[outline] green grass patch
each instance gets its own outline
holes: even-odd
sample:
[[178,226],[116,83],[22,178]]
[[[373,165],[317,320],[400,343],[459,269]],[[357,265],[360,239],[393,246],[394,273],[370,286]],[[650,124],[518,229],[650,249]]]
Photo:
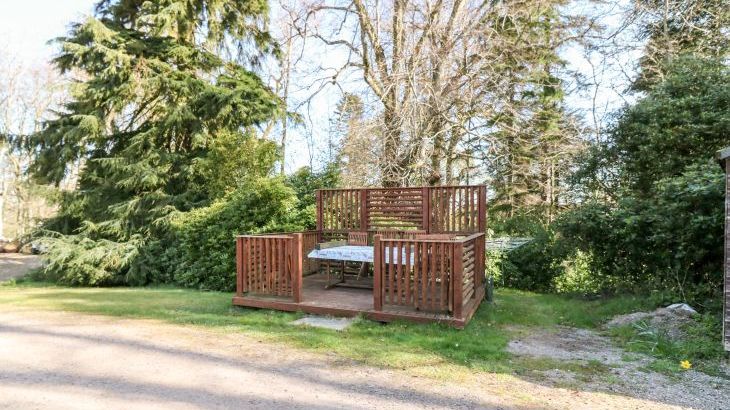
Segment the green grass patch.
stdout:
[[[405,369],[426,368],[437,374],[440,368],[453,366],[490,372],[511,373],[546,367],[545,362],[513,358],[505,349],[516,328],[549,327],[561,324],[582,327],[594,327],[611,316],[641,307],[641,298],[625,297],[602,300],[585,300],[504,289],[497,290],[495,305],[484,302],[466,329],[458,330],[437,324],[428,325],[396,322],[385,325],[362,319],[343,332],[288,325],[302,314],[232,307],[230,293],[200,291],[172,288],[71,288],[31,282],[0,285],[0,305],[42,310],[56,310],[134,318],[156,319],[171,323],[207,326],[229,332],[243,331],[262,339],[285,342],[311,350],[333,352],[341,356],[374,365]],[[549,362],[550,368],[576,369],[572,363]]]
[[683,326],[683,337],[673,340],[665,330],[656,328],[645,322],[640,322],[612,329],[610,333],[624,349],[649,355],[655,360],[647,366],[647,370],[651,370],[670,375],[686,370],[680,366],[682,361],[687,361],[692,364],[692,368],[709,374],[723,376],[719,366],[725,356],[722,344],[722,320],[715,314],[708,313],[698,317],[694,320]]

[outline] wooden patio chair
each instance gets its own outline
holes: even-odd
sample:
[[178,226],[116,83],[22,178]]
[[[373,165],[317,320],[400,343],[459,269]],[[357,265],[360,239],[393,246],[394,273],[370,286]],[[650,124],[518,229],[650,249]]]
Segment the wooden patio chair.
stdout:
[[436,240],[450,240],[454,239],[457,235],[451,234],[433,234],[419,233],[414,236],[414,239]]
[[401,239],[401,237],[402,231],[394,230],[376,230],[374,234],[375,235],[380,235],[382,239]]
[[402,239],[416,239],[421,235],[426,235],[426,231],[424,230],[408,230],[406,231],[402,231],[401,238]]
[[347,245],[365,246],[369,245],[368,244],[368,232],[349,232],[348,236]]
[[[368,232],[349,232],[347,244],[357,246],[368,246]],[[361,262],[359,267],[358,274],[356,280],[360,280],[367,268],[367,264],[365,262]],[[342,264],[343,276],[346,266],[346,264],[343,260]]]
[[426,234],[426,230],[376,230],[374,235],[381,235],[382,239],[414,239],[416,235]]

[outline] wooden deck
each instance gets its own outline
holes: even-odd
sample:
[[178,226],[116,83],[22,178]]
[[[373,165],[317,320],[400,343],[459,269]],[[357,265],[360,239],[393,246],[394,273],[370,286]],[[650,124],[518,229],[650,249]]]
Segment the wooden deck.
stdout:
[[[345,189],[316,190],[317,206],[316,230],[274,234],[240,235],[236,236],[236,295],[233,300],[234,305],[342,316],[361,316],[378,321],[406,320],[421,322],[443,322],[462,329],[474,313],[484,297],[486,220],[486,186],[453,186]],[[310,273],[321,272],[321,263],[306,256],[318,245],[333,241],[372,246],[372,289],[353,289],[337,288],[326,290],[324,276],[309,276]],[[348,259],[339,257],[333,260],[343,261]]]
[[326,279],[325,274],[313,274],[303,278],[301,303],[292,302],[291,298],[261,295],[255,295],[235,296],[232,303],[237,306],[272,309],[286,311],[299,311],[312,314],[348,317],[354,317],[360,315],[368,319],[383,322],[388,322],[396,320],[406,320],[424,323],[435,322],[445,323],[458,328],[463,328],[475,312],[484,296],[484,289],[479,289],[475,302],[465,306],[463,319],[458,319],[446,314],[419,311],[409,307],[384,305],[382,311],[375,311],[374,306],[373,290],[341,287],[325,289]]

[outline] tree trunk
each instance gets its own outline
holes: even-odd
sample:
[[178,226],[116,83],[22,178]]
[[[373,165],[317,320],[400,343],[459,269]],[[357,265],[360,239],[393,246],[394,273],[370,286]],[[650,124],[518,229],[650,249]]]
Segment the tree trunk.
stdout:
[[381,160],[383,167],[382,182],[384,187],[396,187],[402,185],[403,173],[398,156],[400,141],[400,123],[397,114],[393,108],[386,105],[383,113],[385,138],[384,144],[383,157]]

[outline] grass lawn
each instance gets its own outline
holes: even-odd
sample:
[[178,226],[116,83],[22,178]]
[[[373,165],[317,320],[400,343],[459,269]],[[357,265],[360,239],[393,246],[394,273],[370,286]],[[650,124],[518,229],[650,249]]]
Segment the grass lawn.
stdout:
[[416,370],[436,377],[447,372],[452,378],[455,370],[477,370],[493,372],[520,372],[553,368],[594,373],[598,370],[590,364],[583,369],[576,364],[542,359],[531,360],[513,357],[504,350],[515,327],[548,327],[560,324],[588,328],[594,327],[611,316],[649,307],[645,298],[629,296],[590,301],[553,295],[545,295],[506,289],[496,290],[496,304],[484,303],[465,330],[457,330],[438,324],[427,325],[398,322],[385,325],[361,319],[344,332],[295,326],[287,324],[302,314],[240,308],[231,306],[232,294],[169,288],[70,288],[32,282],[6,283],[0,287],[0,305],[43,310],[57,310],[124,317],[155,319],[173,323],[206,326],[229,332],[244,332],[262,339],[288,343],[312,350],[333,352],[341,356],[373,365]]

